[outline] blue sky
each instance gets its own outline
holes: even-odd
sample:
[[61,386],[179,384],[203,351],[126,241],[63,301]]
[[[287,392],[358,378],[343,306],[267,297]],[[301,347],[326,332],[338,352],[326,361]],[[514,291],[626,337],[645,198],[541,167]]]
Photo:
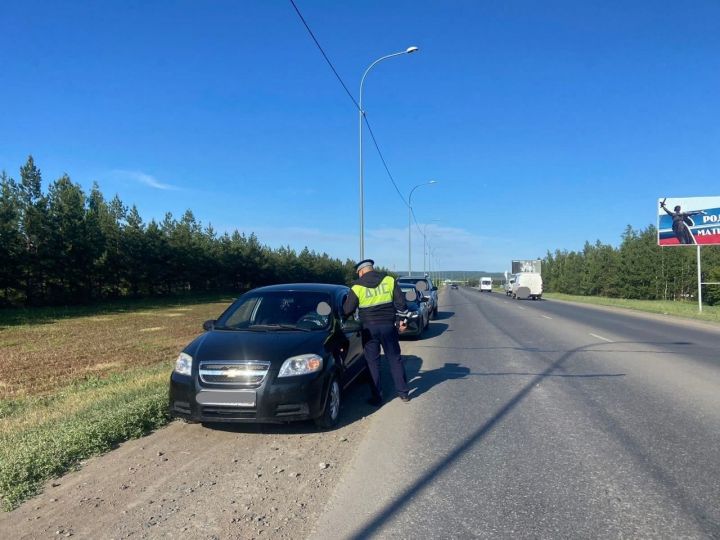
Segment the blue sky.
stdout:
[[[416,189],[412,202],[418,220],[427,233],[432,269],[503,271],[512,259],[542,257],[550,249],[580,249],[586,240],[617,244],[626,225],[642,228],[656,221],[658,197],[720,196],[720,4],[716,0],[680,2],[650,1],[345,1],[295,1],[356,99],[362,73],[375,58],[416,45],[420,52],[393,58],[376,66],[365,81],[364,105],[393,176],[405,197],[414,186],[436,179],[438,184]],[[358,257],[358,125],[356,109],[331,72],[288,1],[109,1],[5,2],[0,11],[0,168],[15,177],[28,154],[34,155],[47,184],[65,172],[88,191],[95,180],[108,199],[117,194],[128,205],[136,204],[145,221],[191,209],[202,223],[221,231],[255,232],[265,245],[307,247],[342,259]],[[365,255],[396,271],[407,269],[407,212],[366,135],[365,158]],[[422,270],[422,234],[413,229],[413,270]]]

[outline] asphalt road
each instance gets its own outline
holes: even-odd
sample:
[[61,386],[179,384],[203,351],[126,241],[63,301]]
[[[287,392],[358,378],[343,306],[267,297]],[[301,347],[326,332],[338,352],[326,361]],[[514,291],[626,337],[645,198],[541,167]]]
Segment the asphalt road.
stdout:
[[[516,301],[497,293],[487,294],[464,288],[442,291],[439,317],[424,340],[402,343],[414,398],[407,405],[393,399],[372,416],[369,430],[311,535],[320,538],[720,538],[720,330],[716,327],[552,301]],[[392,383],[386,375],[386,395],[392,392]]]

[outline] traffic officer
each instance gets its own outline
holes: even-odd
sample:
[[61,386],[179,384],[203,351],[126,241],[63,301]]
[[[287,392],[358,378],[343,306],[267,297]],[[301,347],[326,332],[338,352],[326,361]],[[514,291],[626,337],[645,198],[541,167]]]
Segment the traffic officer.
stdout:
[[[363,340],[364,354],[372,379],[372,396],[368,403],[377,406],[381,405],[383,400],[380,377],[380,349],[381,345],[389,364],[396,392],[403,402],[409,402],[409,391],[401,355],[398,332],[395,323],[396,311],[406,311],[407,307],[403,293],[392,276],[383,275],[374,270],[374,260],[366,259],[357,264],[355,269],[359,277],[354,283],[344,303],[343,310],[346,317],[359,308],[359,315],[363,325]],[[398,331],[403,332],[408,327],[402,321]]]

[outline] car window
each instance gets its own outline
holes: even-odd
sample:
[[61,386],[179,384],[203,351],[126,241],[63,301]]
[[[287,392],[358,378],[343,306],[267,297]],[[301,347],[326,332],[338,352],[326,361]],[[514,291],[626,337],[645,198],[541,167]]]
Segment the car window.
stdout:
[[253,319],[253,313],[259,305],[261,298],[259,297],[253,297],[248,299],[248,301],[242,303],[222,322],[223,326],[234,327],[239,327],[243,323]]
[[218,321],[218,325],[233,328],[247,328],[258,325],[269,326],[280,326],[316,329],[327,327],[330,315],[318,313],[317,307],[323,302],[330,303],[329,296],[324,293],[312,291],[264,291],[241,297]]
[[398,281],[400,283],[405,283],[409,284],[416,285],[421,282],[425,283],[428,291],[432,288],[432,284],[427,279],[423,278],[399,278]]

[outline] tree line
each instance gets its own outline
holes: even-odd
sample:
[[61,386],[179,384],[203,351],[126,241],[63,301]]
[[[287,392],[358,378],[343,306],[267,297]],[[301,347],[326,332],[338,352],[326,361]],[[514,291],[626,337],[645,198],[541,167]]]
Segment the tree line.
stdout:
[[[661,247],[657,245],[657,229],[653,224],[642,230],[636,230],[629,226],[624,231],[620,245],[616,247],[598,241],[594,244],[586,242],[582,251],[557,250],[553,253],[548,252],[542,263],[542,270],[544,287],[547,291],[590,296],[600,296],[635,299],[661,300],[681,300],[697,298],[697,272],[696,249],[685,247]],[[703,282],[720,282],[720,246],[701,246]],[[703,300],[710,305],[720,303],[720,285],[703,286]]]
[[19,182],[2,171],[0,180],[0,306],[32,306],[88,303],[110,298],[155,296],[190,292],[194,293],[242,291],[258,286],[282,282],[313,282],[348,283],[354,278],[353,261],[341,261],[305,248],[299,253],[287,247],[272,249],[261,244],[255,235],[237,232],[218,234],[210,225],[204,227],[188,209],[179,220],[168,212],[162,221],[144,222],[135,205],[128,207],[117,196],[107,201],[96,183],[87,194],[65,174],[51,184],[43,193],[41,172],[30,155],[21,169]]

